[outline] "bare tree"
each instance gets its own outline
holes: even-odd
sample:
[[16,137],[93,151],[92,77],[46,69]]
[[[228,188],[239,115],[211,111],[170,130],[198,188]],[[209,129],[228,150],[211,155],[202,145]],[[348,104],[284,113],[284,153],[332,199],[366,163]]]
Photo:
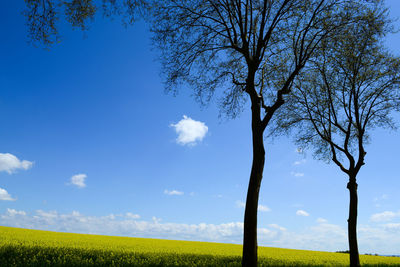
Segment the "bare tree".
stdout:
[[257,266],[257,209],[265,159],[264,132],[274,114],[285,103],[284,96],[290,93],[295,79],[315,51],[319,50],[322,41],[331,37],[344,25],[357,17],[360,10],[367,9],[369,4],[362,1],[303,1],[291,0],[263,1],[209,0],[205,1],[167,0],[157,2],[152,12],[152,28],[155,43],[161,52],[160,56],[167,90],[175,91],[181,86],[187,85],[194,90],[196,98],[202,103],[208,103],[218,89],[225,89],[219,93],[221,108],[228,116],[235,117],[241,110],[246,100],[250,99],[252,116],[251,120],[253,159],[247,195],[244,222],[243,255],[242,266]]
[[[154,44],[159,48],[166,90],[175,92],[182,86],[189,86],[194,90],[196,99],[201,103],[208,103],[215,94],[219,95],[221,110],[230,117],[236,117],[244,107],[244,103],[249,99],[251,103],[251,120],[253,159],[247,195],[244,222],[243,255],[242,266],[257,266],[257,208],[265,160],[264,133],[276,111],[285,103],[284,96],[290,94],[295,79],[306,65],[311,56],[319,49],[323,41],[332,37],[344,25],[351,21],[356,20],[359,12],[369,8],[371,1],[357,0],[158,0],[127,0],[123,1],[111,0],[103,0],[102,8],[97,8],[94,0],[71,0],[67,1],[47,0],[26,0],[27,6],[26,14],[31,40],[50,45],[57,41],[58,35],[56,21],[63,13],[72,26],[85,30],[89,21],[93,19],[98,9],[103,9],[105,16],[124,15],[128,23],[138,14],[149,11],[147,18],[154,36]],[[216,89],[223,89],[218,94]]]
[[349,178],[347,185],[350,195],[348,225],[348,237],[350,256],[350,266],[360,266],[357,239],[357,211],[358,207],[357,184],[357,175],[364,164],[366,155],[365,145],[369,140],[369,132],[376,127],[383,127],[394,128],[394,123],[390,116],[392,112],[400,110],[400,58],[392,56],[382,44],[382,39],[391,29],[391,22],[382,1],[375,1],[373,10],[363,10],[364,15],[361,21],[348,25],[329,42],[323,41],[321,50],[310,60],[310,64],[295,83],[296,90],[293,90],[285,110],[277,120],[276,132],[287,131],[296,128],[296,144],[305,147],[312,147],[317,158],[334,162]]

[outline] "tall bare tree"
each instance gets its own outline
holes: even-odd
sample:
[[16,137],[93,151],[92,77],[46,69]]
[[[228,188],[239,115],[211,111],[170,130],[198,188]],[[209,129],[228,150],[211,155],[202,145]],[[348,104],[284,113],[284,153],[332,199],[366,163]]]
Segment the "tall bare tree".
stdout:
[[[237,116],[244,107],[244,103],[249,99],[251,103],[251,122],[253,158],[247,195],[244,222],[243,255],[242,266],[257,266],[257,208],[265,160],[264,133],[272,118],[285,101],[284,96],[290,94],[295,79],[306,65],[311,56],[319,49],[323,41],[332,37],[342,26],[356,19],[361,10],[369,9],[370,1],[358,0],[157,0],[124,0],[103,0],[100,8],[96,6],[94,0],[26,0],[27,6],[26,16],[31,39],[49,45],[57,41],[58,35],[56,21],[63,13],[72,26],[85,30],[89,21],[93,19],[97,10],[103,9],[106,16],[123,15],[128,23],[138,14],[149,11],[147,18],[154,36],[154,44],[159,48],[165,83],[167,91],[176,91],[181,86],[189,86],[194,90],[196,98],[201,103],[208,103],[215,94],[219,95],[221,110],[231,117]],[[217,89],[223,89],[217,94]]]
[[349,178],[347,186],[350,195],[348,225],[348,237],[350,256],[350,266],[360,266],[357,238],[357,212],[358,208],[357,183],[357,176],[361,168],[365,163],[366,152],[365,145],[369,140],[369,132],[376,127],[383,127],[394,128],[394,123],[391,117],[391,112],[400,110],[400,58],[392,56],[382,44],[382,39],[391,29],[391,22],[382,1],[375,1],[373,9],[363,11],[364,15],[361,21],[348,25],[332,39],[328,42],[323,41],[322,49],[310,60],[310,64],[295,83],[295,89],[290,96],[286,109],[277,120],[277,132],[288,131],[295,126],[296,132],[296,143],[301,146],[313,148],[316,156],[321,159],[334,162]]
[[[290,94],[294,81],[314,52],[318,51],[323,40],[331,38],[343,25],[356,18],[361,10],[369,6],[362,1],[286,0],[267,1],[251,0],[242,1],[234,0],[210,0],[204,1],[168,0],[157,2],[153,10],[152,28],[155,43],[161,52],[160,56],[167,90],[176,90],[182,85],[187,85],[194,90],[196,98],[202,103],[208,103],[214,94],[219,94],[221,107],[228,116],[234,117],[239,113],[248,98],[251,103],[251,120],[253,159],[247,195],[244,219],[243,253],[242,266],[257,266],[257,209],[265,159],[264,132],[273,116],[284,103],[284,96]],[[217,89],[224,89],[219,93],[215,93]]]

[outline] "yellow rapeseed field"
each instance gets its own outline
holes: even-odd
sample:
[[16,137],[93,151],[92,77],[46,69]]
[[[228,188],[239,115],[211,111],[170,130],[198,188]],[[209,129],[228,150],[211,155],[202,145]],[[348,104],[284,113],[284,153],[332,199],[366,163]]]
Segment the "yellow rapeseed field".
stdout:
[[[95,235],[64,233],[4,227],[0,227],[0,266],[240,266],[241,245],[202,242],[180,241]],[[263,247],[259,247],[259,258],[260,266],[345,266],[349,264],[348,254]],[[400,258],[390,257],[360,255],[361,264],[365,266],[400,266]]]

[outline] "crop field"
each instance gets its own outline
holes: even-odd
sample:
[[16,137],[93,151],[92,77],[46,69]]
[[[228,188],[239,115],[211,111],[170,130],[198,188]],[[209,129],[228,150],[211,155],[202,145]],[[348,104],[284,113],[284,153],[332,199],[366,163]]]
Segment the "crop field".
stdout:
[[[64,233],[4,227],[0,226],[0,266],[240,266],[241,256],[241,245],[215,243],[151,239]],[[345,266],[349,263],[348,254],[275,248],[259,247],[259,260],[260,266]],[[373,256],[361,255],[360,259],[363,266],[400,266],[400,258],[392,257]]]

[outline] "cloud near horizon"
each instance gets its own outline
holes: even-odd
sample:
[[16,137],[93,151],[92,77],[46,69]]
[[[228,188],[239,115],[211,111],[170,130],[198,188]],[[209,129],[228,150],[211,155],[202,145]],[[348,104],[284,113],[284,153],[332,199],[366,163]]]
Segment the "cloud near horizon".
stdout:
[[24,170],[28,170],[29,169],[33,166],[33,162],[25,160],[21,160],[16,157],[15,155],[8,153],[0,153],[0,172],[6,172],[9,174],[11,174],[15,172],[20,169]]
[[204,122],[194,120],[191,118],[185,115],[183,115],[183,119],[179,121],[179,122],[175,124],[171,124],[170,126],[173,127],[178,135],[176,142],[181,145],[186,145],[193,146],[197,144],[197,142],[202,141],[208,131],[208,127],[206,126]]
[[323,224],[321,223],[327,223],[328,221],[326,219],[322,218],[317,218],[316,222],[319,223]]
[[128,218],[133,219],[139,219],[141,216],[137,214],[134,214],[130,212],[128,212],[124,215]]
[[[149,220],[139,220],[125,214],[117,215],[112,214],[105,216],[87,216],[75,211],[68,214],[64,214],[53,211],[36,210],[32,215],[24,211],[12,209],[7,209],[0,217],[0,225],[15,227],[63,232],[107,235],[166,239],[200,241],[231,243],[241,244],[243,235],[243,222],[232,222],[217,224],[201,223],[197,224],[175,223],[164,222],[159,218],[154,217]],[[321,219],[318,224],[300,229],[295,232],[276,224],[268,224],[267,226],[258,228],[259,245],[266,246],[327,251],[345,250],[348,246],[346,226],[330,224]],[[359,225],[359,243],[360,253],[397,254],[400,241],[400,223],[390,223],[373,227],[368,225]]]
[[397,217],[400,217],[400,210],[399,212],[387,211],[383,211],[385,212],[378,213],[371,215],[370,220],[373,222],[388,222],[392,220]]
[[0,200],[9,201],[14,201],[17,200],[11,197],[11,196],[5,189],[1,188],[0,189]]

